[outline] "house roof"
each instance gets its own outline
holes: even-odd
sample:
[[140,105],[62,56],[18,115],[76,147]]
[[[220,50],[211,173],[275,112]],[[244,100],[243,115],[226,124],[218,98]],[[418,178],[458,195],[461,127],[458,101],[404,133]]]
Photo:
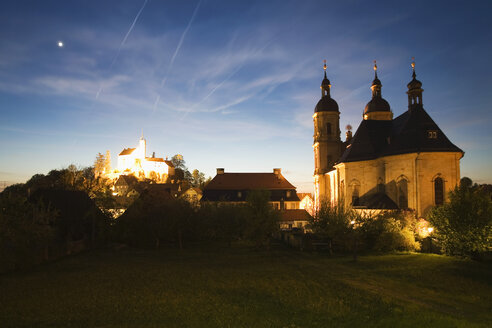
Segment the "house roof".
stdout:
[[148,161],[159,162],[165,162],[163,158],[150,157],[146,157],[147,162]]
[[115,185],[119,186],[124,185],[129,185],[127,186],[133,185],[138,183],[138,179],[133,175],[122,175],[124,174],[120,175],[118,179],[115,183]]
[[281,173],[276,174],[274,173],[224,173],[222,174],[217,174],[204,189],[207,190],[250,190],[263,189],[268,190],[295,189],[295,187],[285,179]]
[[[391,121],[369,120],[363,120],[360,125],[350,143],[346,148],[338,162],[341,163],[373,159],[384,156],[420,152],[459,152],[463,153],[463,151],[451,142],[423,108],[421,107],[407,111]],[[432,131],[436,132],[436,138],[429,138],[428,133]]]
[[291,210],[285,210],[281,211],[281,213],[279,221],[307,221],[312,216],[304,209],[295,209]]
[[126,148],[122,150],[119,154],[120,156],[123,155],[129,155],[133,153],[133,151],[137,148]]
[[300,200],[301,200],[307,196],[308,196],[312,199],[313,198],[311,193],[297,193],[298,196]]
[[187,189],[182,193],[184,194],[190,192],[194,192],[199,195],[202,195],[202,190],[196,187],[191,187]]

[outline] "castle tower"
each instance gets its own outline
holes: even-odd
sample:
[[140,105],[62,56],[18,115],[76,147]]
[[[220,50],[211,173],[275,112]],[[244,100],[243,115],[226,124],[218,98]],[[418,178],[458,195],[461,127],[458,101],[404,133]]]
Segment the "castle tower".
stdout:
[[321,84],[321,98],[315,108],[315,112],[313,116],[314,126],[313,145],[315,164],[314,176],[315,182],[315,202],[318,206],[321,199],[330,199],[330,184],[328,175],[325,174],[333,169],[333,165],[341,157],[341,145],[339,121],[340,114],[338,105],[336,101],[332,99],[330,94],[331,84],[326,75],[326,59],[324,62],[324,78]]
[[377,71],[377,65],[375,60],[374,65],[375,77],[373,81],[371,86],[372,94],[372,99],[367,104],[364,111],[363,118],[365,120],[392,120],[393,116],[389,103],[386,100],[382,98],[381,92],[382,86],[381,82],[378,78]]
[[144,138],[143,133],[142,131],[141,139],[140,137],[138,149],[137,158],[145,159],[146,157],[146,141]]

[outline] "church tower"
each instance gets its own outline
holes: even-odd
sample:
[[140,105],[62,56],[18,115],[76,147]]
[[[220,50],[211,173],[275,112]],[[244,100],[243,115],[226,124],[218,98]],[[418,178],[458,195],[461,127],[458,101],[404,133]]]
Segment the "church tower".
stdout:
[[389,103],[384,99],[382,97],[381,92],[382,86],[381,82],[378,78],[377,71],[377,65],[375,60],[374,63],[374,67],[375,77],[373,81],[371,86],[372,94],[372,99],[368,103],[365,108],[363,118],[365,120],[392,120],[393,116]]
[[408,107],[410,111],[421,108],[423,108],[422,98],[422,94],[424,90],[422,88],[422,82],[416,79],[415,66],[414,58],[412,58],[412,62],[411,64],[413,73],[412,76],[413,79],[407,84],[408,92],[407,90],[408,100]]
[[321,84],[321,98],[315,108],[315,112],[313,116],[314,126],[313,145],[315,165],[314,175],[315,183],[315,202],[318,206],[321,199],[330,199],[330,184],[329,177],[326,173],[332,170],[335,163],[341,156],[342,143],[340,137],[339,119],[340,115],[338,104],[330,95],[331,84],[326,75],[326,59],[324,62],[324,78]]

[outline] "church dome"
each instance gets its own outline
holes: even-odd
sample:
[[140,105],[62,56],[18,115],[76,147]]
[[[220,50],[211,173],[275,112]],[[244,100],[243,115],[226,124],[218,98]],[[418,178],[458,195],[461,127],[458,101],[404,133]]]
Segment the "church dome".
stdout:
[[317,104],[315,108],[315,112],[323,112],[332,111],[337,112],[339,111],[339,107],[336,101],[329,96],[327,95],[321,98]]
[[390,112],[390,106],[388,102],[384,99],[381,97],[375,97],[370,100],[365,107],[364,114],[366,114],[372,112]]

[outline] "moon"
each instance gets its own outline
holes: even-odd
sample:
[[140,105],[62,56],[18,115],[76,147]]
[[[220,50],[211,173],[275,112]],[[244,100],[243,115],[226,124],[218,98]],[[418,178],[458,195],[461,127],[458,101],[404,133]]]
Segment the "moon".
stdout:
[[62,41],[58,41],[58,47],[62,48],[64,45]]

